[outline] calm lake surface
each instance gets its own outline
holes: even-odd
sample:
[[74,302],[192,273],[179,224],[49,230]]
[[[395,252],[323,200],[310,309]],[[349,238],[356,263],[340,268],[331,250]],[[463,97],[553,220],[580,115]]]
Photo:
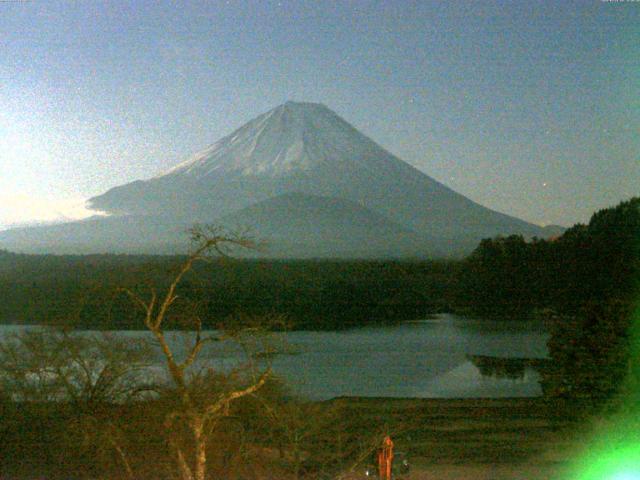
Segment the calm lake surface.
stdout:
[[[429,319],[407,322],[394,326],[373,326],[340,331],[298,331],[285,334],[288,348],[297,353],[275,355],[272,360],[274,371],[286,379],[295,391],[313,399],[326,399],[341,396],[409,397],[438,398],[537,396],[541,393],[538,372],[528,367],[509,377],[501,375],[484,375],[469,357],[476,355],[509,358],[545,358],[547,354],[546,342],[549,336],[541,324],[531,322],[478,320],[443,314]],[[237,352],[230,351],[219,342],[210,345],[203,352],[201,365],[208,364],[231,366],[237,363]],[[112,332],[117,336],[142,337],[149,335],[143,332]],[[172,335],[172,342],[177,350],[181,350],[185,340],[179,335]],[[11,326],[0,327],[0,336],[20,328]],[[163,369],[159,365],[156,372],[161,373]]]

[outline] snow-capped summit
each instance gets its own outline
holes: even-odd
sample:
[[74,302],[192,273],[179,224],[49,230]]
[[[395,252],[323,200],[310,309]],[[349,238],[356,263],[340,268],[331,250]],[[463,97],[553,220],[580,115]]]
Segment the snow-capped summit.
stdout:
[[289,101],[261,115],[184,162],[159,176],[170,176],[185,175],[202,178],[211,175],[238,173],[247,176],[282,176],[297,170],[307,171],[324,163],[343,162],[368,157],[372,162],[380,157],[370,153],[381,148],[324,105],[320,104]]
[[[252,204],[287,192],[297,192],[320,196],[344,198],[378,210],[395,210],[394,205],[412,190],[440,191],[444,194],[468,201],[391,154],[356,129],[324,105],[312,103],[288,102],[259,116],[181,164],[147,181],[140,181],[114,188],[100,196],[89,199],[93,208],[111,213],[148,215],[160,211],[189,216],[204,220],[216,218]],[[401,208],[409,221],[415,208],[415,203]],[[433,208],[433,197],[426,208]]]
[[[367,137],[323,104],[288,102],[259,116],[186,161],[153,178],[116,187],[89,201],[89,208],[114,215],[110,218],[56,229],[50,241],[60,251],[62,237],[77,245],[83,235],[106,251],[113,245],[113,251],[157,251],[156,245],[171,246],[190,223],[207,222],[254,227],[258,236],[264,235],[286,255],[307,256],[382,256],[419,256],[431,254],[457,254],[469,252],[482,238],[519,233],[528,236],[546,236],[542,228],[486,208],[457,193],[401,160]],[[48,243],[46,230],[33,235],[39,242]],[[21,242],[32,234],[22,231]],[[88,246],[82,251],[95,251],[95,247]]]

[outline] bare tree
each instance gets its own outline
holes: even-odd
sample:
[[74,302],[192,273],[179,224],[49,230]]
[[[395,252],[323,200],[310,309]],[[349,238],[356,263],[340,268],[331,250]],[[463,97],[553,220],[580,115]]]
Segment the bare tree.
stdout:
[[147,342],[118,338],[107,333],[99,334],[73,334],[61,329],[44,328],[24,331],[10,336],[0,343],[0,378],[4,391],[15,400],[48,402],[55,401],[70,403],[77,411],[90,412],[98,405],[127,402],[152,387],[143,380],[143,373],[149,364],[149,351]]
[[16,333],[0,343],[0,380],[3,390],[10,399],[19,402],[38,402],[48,405],[57,405],[58,411],[67,405],[73,413],[67,431],[75,438],[82,438],[84,447],[110,448],[116,453],[126,479],[134,480],[129,458],[125,450],[120,429],[109,413],[113,405],[128,403],[154,387],[145,380],[150,357],[147,342],[121,338],[108,334],[80,333],[71,333],[64,329],[44,327]]
[[272,437],[278,445],[282,459],[286,461],[294,479],[299,479],[308,474],[305,470],[330,470],[335,469],[337,463],[342,454],[339,435],[339,430],[341,426],[341,409],[334,404],[330,405],[324,403],[303,401],[293,398],[272,402],[262,400],[261,404],[265,411]]
[[[159,292],[151,286],[147,295],[136,289],[120,288],[143,312],[144,324],[159,347],[166,366],[168,382],[149,381],[151,361],[150,343],[116,335],[80,333],[63,328],[41,328],[23,331],[0,343],[0,391],[19,402],[34,402],[70,412],[64,430],[73,444],[86,448],[96,466],[111,463],[110,469],[117,478],[134,479],[145,467],[131,450],[129,426],[118,420],[118,405],[155,409],[154,417],[163,419],[155,424],[165,431],[179,478],[183,480],[203,480],[208,476],[207,447],[214,432],[225,427],[218,422],[228,415],[231,402],[260,390],[270,376],[269,356],[278,349],[268,342],[272,336],[264,334],[263,321],[241,316],[237,323],[243,327],[228,329],[209,336],[204,334],[197,308],[187,301],[177,306],[179,286],[197,262],[229,256],[234,247],[257,248],[258,244],[245,235],[233,235],[216,228],[198,227],[191,231],[194,244],[193,253],[185,257],[167,287]],[[247,363],[239,363],[231,370],[196,368],[204,347],[214,341],[233,344]],[[189,331],[184,337],[189,341],[185,352],[177,349],[165,331],[174,320]],[[99,461],[115,456],[116,462]]]
[[[186,352],[179,358],[165,333],[166,323],[171,309],[179,298],[177,291],[180,284],[197,262],[209,260],[213,256],[227,257],[236,247],[247,249],[258,249],[258,244],[246,235],[228,233],[218,228],[206,227],[197,227],[191,230],[194,246],[193,250],[179,267],[171,282],[163,293],[158,293],[155,288],[150,288],[146,296],[131,289],[122,289],[143,312],[144,324],[158,344],[163,356],[171,384],[174,404],[165,417],[164,427],[175,458],[180,480],[206,480],[208,467],[207,450],[209,436],[220,420],[228,414],[230,404],[236,400],[256,392],[264,385],[271,374],[269,365],[258,371],[246,341],[247,331],[232,331],[216,337],[203,335],[202,322],[196,311],[190,318],[192,338]],[[228,373],[209,369],[193,373],[191,369],[207,343],[221,339],[235,341],[244,348],[251,366]],[[190,442],[180,441],[185,431],[190,438]]]

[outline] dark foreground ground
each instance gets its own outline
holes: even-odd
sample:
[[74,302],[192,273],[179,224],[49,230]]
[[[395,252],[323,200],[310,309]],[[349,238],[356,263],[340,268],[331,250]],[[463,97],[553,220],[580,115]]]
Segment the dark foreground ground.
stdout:
[[[521,479],[525,480],[560,479],[576,449],[581,427],[568,421],[567,416],[557,406],[542,399],[371,399],[338,399],[358,412],[357,417],[362,424],[379,425],[386,420],[389,430],[398,432],[393,436],[397,451],[407,452],[413,467],[408,479],[457,479],[492,480]],[[346,478],[364,478],[359,468]]]
[[[563,471],[577,451],[584,426],[568,421],[569,415],[557,405],[540,398],[494,399],[422,399],[341,398],[315,405],[322,409],[338,405],[339,416],[334,420],[340,425],[333,433],[320,431],[318,435],[327,434],[329,450],[339,449],[340,435],[345,432],[358,441],[376,441],[387,434],[391,435],[398,451],[406,453],[412,465],[412,470],[405,480],[439,479],[476,480],[521,480],[564,479]],[[115,469],[111,476],[91,475],[87,467],[84,475],[69,475],[83,466],[83,437],[88,432],[76,430],[69,445],[62,441],[73,433],[71,421],[58,415],[25,416],[18,411],[13,420],[20,421],[17,433],[3,432],[0,479],[25,480],[30,479],[119,478],[118,461],[109,448],[105,452],[93,451],[92,458],[97,455]],[[251,478],[288,480],[295,477],[283,465],[270,441],[259,448],[272,453],[270,461],[254,464],[240,475],[231,475],[230,469],[215,478]],[[159,430],[156,434],[143,432],[144,462],[155,467],[150,471],[137,470],[140,480],[157,477],[159,466],[169,458],[163,448]],[[342,480],[365,479],[364,461],[343,468]],[[238,434],[225,428],[226,443],[233,444]],[[127,419],[131,427],[130,435],[135,440],[137,426]],[[144,421],[153,425],[161,423],[146,415]],[[321,470],[307,478],[329,478],[317,476]],[[250,467],[244,459],[240,466]],[[104,436],[99,443],[107,442],[108,438]],[[368,459],[373,455],[369,454],[362,457]]]

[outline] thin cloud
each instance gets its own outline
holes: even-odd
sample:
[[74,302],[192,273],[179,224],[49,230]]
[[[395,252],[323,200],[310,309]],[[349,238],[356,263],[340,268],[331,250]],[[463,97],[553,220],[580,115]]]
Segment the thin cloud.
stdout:
[[103,213],[93,210],[89,210],[86,206],[86,200],[82,198],[55,199],[30,195],[0,193],[0,228],[6,228],[14,226],[44,223],[55,223],[82,219]]

